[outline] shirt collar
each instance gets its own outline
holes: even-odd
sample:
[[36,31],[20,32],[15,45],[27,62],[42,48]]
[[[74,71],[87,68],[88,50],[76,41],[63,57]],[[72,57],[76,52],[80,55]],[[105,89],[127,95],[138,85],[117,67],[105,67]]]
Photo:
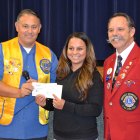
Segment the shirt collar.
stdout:
[[[130,46],[126,48],[123,52],[119,54],[116,49],[116,56],[120,55],[121,55],[122,59],[123,57],[122,61],[122,65],[123,65],[129,54],[133,48],[135,43],[134,40],[130,45]],[[118,57],[116,57],[116,58],[117,58]]]

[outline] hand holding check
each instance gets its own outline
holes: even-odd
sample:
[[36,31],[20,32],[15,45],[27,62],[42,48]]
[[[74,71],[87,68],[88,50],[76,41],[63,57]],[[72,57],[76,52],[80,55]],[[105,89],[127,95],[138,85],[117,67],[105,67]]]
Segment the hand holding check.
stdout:
[[53,100],[53,104],[54,108],[62,110],[65,103],[65,100],[63,99],[58,98],[54,93],[53,95],[54,99]]

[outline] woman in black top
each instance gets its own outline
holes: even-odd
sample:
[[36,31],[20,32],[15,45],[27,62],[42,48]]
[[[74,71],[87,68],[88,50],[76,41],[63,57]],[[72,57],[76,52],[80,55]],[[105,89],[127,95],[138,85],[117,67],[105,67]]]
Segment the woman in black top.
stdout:
[[[53,123],[54,129],[54,136],[56,140],[93,140],[97,139],[98,135],[96,120],[96,117],[99,116],[102,110],[103,100],[103,85],[101,77],[99,73],[96,68],[96,61],[93,46],[86,34],[82,32],[77,32],[79,33],[74,33],[69,36],[67,40],[64,48],[59,60],[57,71],[57,78],[56,80],[57,84],[63,85],[62,99],[60,99],[54,95],[53,103],[54,109],[54,119]],[[36,97],[36,102],[43,107],[47,109],[50,108],[42,95]]]

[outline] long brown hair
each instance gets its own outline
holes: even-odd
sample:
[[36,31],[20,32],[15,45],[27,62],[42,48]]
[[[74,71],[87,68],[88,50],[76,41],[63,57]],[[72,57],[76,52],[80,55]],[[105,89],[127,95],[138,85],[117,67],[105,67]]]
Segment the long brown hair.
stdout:
[[96,60],[94,51],[93,46],[90,40],[87,35],[83,32],[75,32],[70,35],[69,36],[67,39],[61,55],[59,59],[57,70],[57,79],[61,80],[63,79],[70,73],[71,69],[71,62],[67,56],[67,52],[68,46],[70,39],[75,37],[80,39],[84,41],[86,45],[86,57],[82,66],[80,69],[80,71],[77,78],[75,82],[75,85],[77,89],[80,94],[80,99],[82,100],[86,99],[88,93],[88,89],[93,85],[93,80],[92,82],[93,76],[93,72],[96,66]]

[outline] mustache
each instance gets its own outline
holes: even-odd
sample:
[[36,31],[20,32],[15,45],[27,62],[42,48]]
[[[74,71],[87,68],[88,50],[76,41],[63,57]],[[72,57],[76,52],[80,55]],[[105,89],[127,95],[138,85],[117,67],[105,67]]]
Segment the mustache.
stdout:
[[118,41],[124,40],[122,36],[114,36],[107,40],[108,43],[110,43],[116,39],[120,40]]

